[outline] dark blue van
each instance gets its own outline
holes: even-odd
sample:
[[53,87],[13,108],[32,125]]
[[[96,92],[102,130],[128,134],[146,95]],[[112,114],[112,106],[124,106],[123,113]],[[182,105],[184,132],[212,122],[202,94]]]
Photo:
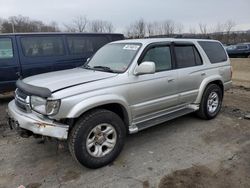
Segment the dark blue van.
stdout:
[[15,89],[15,83],[18,78],[24,78],[33,75],[48,72],[72,68],[83,65],[86,60],[96,52],[102,46],[112,41],[123,40],[124,36],[121,34],[83,33],[29,33],[25,34],[0,34],[0,93],[10,91]]

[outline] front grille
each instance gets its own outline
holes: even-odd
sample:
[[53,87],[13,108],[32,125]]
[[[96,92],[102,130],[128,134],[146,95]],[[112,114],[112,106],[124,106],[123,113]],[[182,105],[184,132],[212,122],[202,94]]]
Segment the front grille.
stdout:
[[16,89],[15,94],[15,103],[17,107],[21,110],[26,112],[29,111],[30,107],[29,109],[29,96],[25,94],[22,90],[18,89]]

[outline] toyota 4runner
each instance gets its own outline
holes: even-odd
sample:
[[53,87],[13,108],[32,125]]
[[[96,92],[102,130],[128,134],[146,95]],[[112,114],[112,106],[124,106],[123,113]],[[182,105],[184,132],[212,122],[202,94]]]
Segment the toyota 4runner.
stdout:
[[220,42],[212,40],[186,39],[147,39],[118,41],[110,43],[101,48],[93,57],[86,62],[84,66],[72,69],[42,74],[18,80],[16,84],[15,99],[8,104],[9,126],[19,129],[22,134],[29,135],[33,134],[56,138],[62,140],[67,140],[70,152],[77,161],[88,168],[98,168],[106,165],[115,159],[122,150],[126,135],[134,133],[169,120],[195,111],[199,117],[209,120],[215,117],[221,109],[224,91],[230,88],[232,72],[229,58]]

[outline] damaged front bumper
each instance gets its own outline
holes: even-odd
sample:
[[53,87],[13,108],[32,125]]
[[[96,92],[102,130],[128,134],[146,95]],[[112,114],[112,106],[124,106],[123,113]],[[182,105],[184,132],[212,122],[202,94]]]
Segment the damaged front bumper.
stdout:
[[27,113],[20,110],[18,108],[16,105],[14,100],[8,104],[8,115],[10,119],[9,122],[13,122],[11,123],[15,125],[15,127],[19,127],[23,129],[28,130],[34,133],[35,134],[40,135],[57,138],[58,139],[64,140],[68,138],[68,135],[69,125],[62,124],[54,121],[47,118],[41,118],[32,113]]

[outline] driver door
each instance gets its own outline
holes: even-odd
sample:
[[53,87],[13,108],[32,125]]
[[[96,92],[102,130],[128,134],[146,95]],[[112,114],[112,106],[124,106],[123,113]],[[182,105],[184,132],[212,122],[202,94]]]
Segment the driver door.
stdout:
[[137,121],[153,118],[157,115],[161,115],[169,109],[177,104],[178,100],[177,85],[177,79],[178,75],[176,70],[173,69],[173,65],[172,61],[171,50],[169,45],[164,45],[160,44],[158,45],[154,45],[147,49],[147,50],[144,54],[140,63],[146,61],[151,61],[155,63],[156,68],[156,72],[153,74],[148,74],[136,76],[137,75],[133,76],[133,82],[130,87],[129,95],[133,119]]

